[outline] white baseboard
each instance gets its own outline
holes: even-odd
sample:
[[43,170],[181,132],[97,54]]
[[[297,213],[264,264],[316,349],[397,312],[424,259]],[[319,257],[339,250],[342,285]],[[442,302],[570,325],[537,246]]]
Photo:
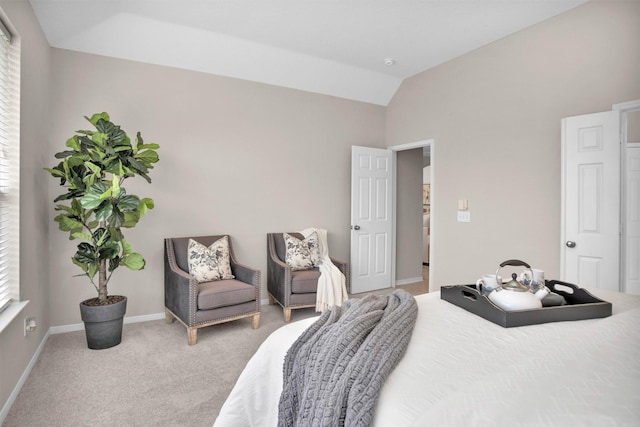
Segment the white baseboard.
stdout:
[[20,391],[27,379],[40,356],[48,339],[50,332],[48,331],[43,338],[36,351],[33,355],[30,361],[13,390],[6,402],[4,406],[0,412],[0,425],[2,425],[11,408],[17,397]]
[[162,313],[157,313],[130,317],[126,317],[124,318],[124,322],[125,324],[132,323],[136,323],[149,321],[165,319],[165,312],[160,312]]
[[[131,323],[136,323],[156,320],[165,319],[165,313],[163,312],[161,313],[157,313],[139,316],[125,317],[122,322],[126,324]],[[65,325],[52,327],[49,329],[49,333],[54,334],[70,332],[81,330],[84,330],[84,323],[78,323],[76,324]]]
[[398,280],[395,282],[395,286],[399,286],[404,285],[411,284],[424,281],[422,277],[413,277],[415,278],[410,278],[406,279]]

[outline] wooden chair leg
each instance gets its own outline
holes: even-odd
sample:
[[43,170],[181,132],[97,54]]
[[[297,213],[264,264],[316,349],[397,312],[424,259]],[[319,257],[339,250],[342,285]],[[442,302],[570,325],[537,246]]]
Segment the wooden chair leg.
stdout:
[[175,320],[173,315],[169,310],[165,308],[165,320],[167,324],[171,324]]
[[191,346],[196,344],[197,340],[197,328],[193,327],[187,327],[188,339],[188,344]]
[[285,323],[289,323],[291,319],[291,308],[286,308],[285,306],[284,311],[284,317]]
[[257,314],[252,317],[252,327],[253,329],[257,329],[259,327],[260,319],[260,314]]

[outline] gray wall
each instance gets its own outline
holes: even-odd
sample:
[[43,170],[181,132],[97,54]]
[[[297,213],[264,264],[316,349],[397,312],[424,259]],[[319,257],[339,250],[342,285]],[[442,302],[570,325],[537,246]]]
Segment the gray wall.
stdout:
[[[499,263],[509,258],[519,258],[547,271],[547,277],[559,277],[560,232],[560,120],[564,117],[609,110],[613,104],[640,98],[640,2],[596,2],[588,3],[556,17],[405,80],[387,108],[387,146],[434,138],[435,145],[431,250],[432,290],[448,284],[469,283],[484,273],[495,271]],[[457,199],[468,199],[472,223],[457,223],[456,218]]]
[[[163,237],[229,233],[239,261],[262,270],[263,298],[266,298],[266,233],[299,230],[313,226],[327,229],[331,255],[349,260],[350,156],[352,144],[384,147],[384,107],[224,77],[56,49],[52,49],[52,81],[51,126],[47,140],[51,165],[55,163],[53,154],[64,149],[64,143],[76,130],[88,127],[82,116],[105,111],[131,135],[140,130],[146,141],[160,144],[160,161],[150,175],[153,181],[150,185],[143,180],[126,182],[129,193],[153,198],[157,206],[132,230],[127,230],[128,242],[148,260],[144,271],[117,270],[110,284],[110,293],[128,295],[127,317],[163,312]],[[95,294],[93,287],[82,278],[72,276],[79,272],[69,260],[76,246],[52,225],[48,240],[52,256],[50,264],[51,325],[79,324],[78,302]],[[60,191],[56,181],[42,173],[37,177],[49,190],[51,200]],[[55,215],[50,203],[50,218]]]
[[[42,169],[48,161],[47,154],[49,93],[49,65],[50,49],[28,1],[0,1],[0,6],[20,36],[21,49],[20,166],[20,298],[31,301],[24,310],[0,335],[0,408],[2,408],[22,375],[49,327],[49,298],[51,294],[48,286],[48,238],[47,231],[49,226],[47,189],[40,180]],[[37,317],[38,329],[24,338],[22,321],[25,316]]]

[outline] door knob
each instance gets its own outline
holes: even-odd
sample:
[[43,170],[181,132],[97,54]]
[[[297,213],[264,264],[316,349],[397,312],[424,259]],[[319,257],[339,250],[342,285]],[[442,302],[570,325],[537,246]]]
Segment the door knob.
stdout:
[[577,244],[573,241],[567,241],[566,244],[566,246],[570,248],[574,248],[576,245]]
[[354,230],[360,230],[360,226],[358,225],[356,225],[352,227]]

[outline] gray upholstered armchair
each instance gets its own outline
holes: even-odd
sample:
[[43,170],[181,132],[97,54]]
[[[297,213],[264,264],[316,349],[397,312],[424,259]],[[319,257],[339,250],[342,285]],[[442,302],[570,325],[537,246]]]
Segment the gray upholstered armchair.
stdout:
[[229,258],[233,279],[210,281],[198,283],[194,276],[189,274],[188,253],[189,239],[193,239],[205,246],[209,246],[225,235],[172,238],[165,238],[165,273],[164,277],[165,293],[165,310],[167,323],[172,323],[176,318],[187,328],[189,345],[194,345],[197,340],[197,329],[204,327],[252,316],[252,328],[258,328],[260,317],[260,272],[238,263],[235,258],[229,236]]
[[[316,307],[316,298],[317,284],[320,273],[318,267],[308,270],[294,271],[285,263],[286,250],[283,233],[267,233],[267,285],[270,305],[276,302],[283,307],[285,323],[291,320],[291,309]],[[347,290],[349,290],[349,278],[348,263],[331,257],[334,265],[340,269],[345,276]],[[305,238],[300,233],[294,232],[287,233],[299,239]]]

